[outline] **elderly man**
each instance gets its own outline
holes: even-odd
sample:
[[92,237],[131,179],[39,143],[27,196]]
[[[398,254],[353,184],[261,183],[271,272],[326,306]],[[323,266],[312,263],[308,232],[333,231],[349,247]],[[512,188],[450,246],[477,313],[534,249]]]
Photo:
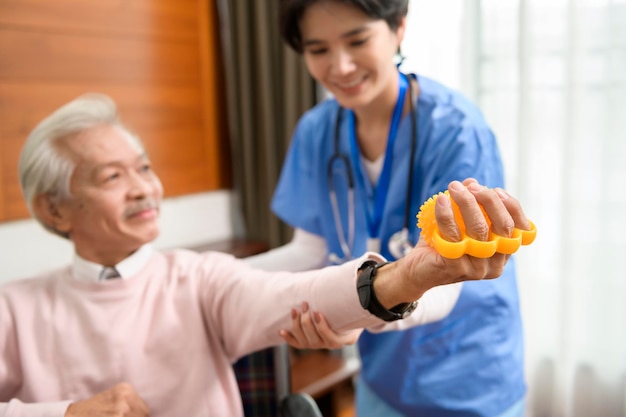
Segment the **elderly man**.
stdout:
[[[149,245],[159,234],[158,214],[163,191],[140,140],[121,125],[115,105],[107,96],[85,95],[65,105],[41,122],[27,138],[20,160],[20,180],[29,209],[46,229],[72,241],[76,257],[69,266],[29,279],[12,282],[0,288],[0,416],[68,416],[242,416],[242,407],[231,365],[234,360],[250,352],[283,342],[278,332],[290,326],[292,311],[305,301],[326,317],[330,326],[337,331],[377,325],[411,315],[414,322],[427,315],[428,303],[415,303],[428,289],[444,284],[499,276],[509,257],[499,254],[485,260],[466,256],[451,261],[422,243],[404,259],[382,267],[383,258],[372,252],[342,266],[296,274],[261,272],[230,256],[218,253],[197,254],[183,249],[161,254]],[[487,228],[479,202],[489,214],[494,232],[505,235],[515,226],[526,229],[530,226],[516,199],[477,185],[450,184],[450,196],[459,204],[470,235],[484,240]],[[459,234],[448,197],[440,197],[436,212],[442,235],[453,241]]]

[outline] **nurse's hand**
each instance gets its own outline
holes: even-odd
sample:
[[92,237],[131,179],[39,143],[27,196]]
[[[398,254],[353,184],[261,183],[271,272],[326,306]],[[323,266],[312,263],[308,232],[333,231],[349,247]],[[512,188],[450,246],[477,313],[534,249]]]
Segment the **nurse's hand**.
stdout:
[[[454,259],[445,258],[421,239],[417,246],[404,258],[379,268],[374,283],[374,291],[381,304],[387,308],[419,299],[427,290],[436,286],[466,281],[497,278],[501,275],[511,255],[496,253],[488,258],[477,258],[467,255]],[[440,233],[443,238],[450,241],[460,241],[461,234],[455,220],[450,197],[458,204],[466,229],[467,235],[476,240],[487,241],[489,237],[489,226],[481,209],[481,205],[490,219],[493,232],[502,236],[510,237],[514,229],[531,230],[531,223],[526,217],[518,201],[502,189],[492,189],[482,186],[474,179],[467,179],[463,183],[456,181],[450,183],[448,189],[450,196],[441,195],[437,198],[435,206],[435,215]]]
[[292,309],[292,331],[284,330],[279,331],[282,338],[291,346],[298,349],[337,349],[343,346],[355,344],[363,330],[361,329],[338,333],[332,330],[325,318],[320,312],[314,312],[309,309],[308,303],[304,302],[300,310],[296,309]]

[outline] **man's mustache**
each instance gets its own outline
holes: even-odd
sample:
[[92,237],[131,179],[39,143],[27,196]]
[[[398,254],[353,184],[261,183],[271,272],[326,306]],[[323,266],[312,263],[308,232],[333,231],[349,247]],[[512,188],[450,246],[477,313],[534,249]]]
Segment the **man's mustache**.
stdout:
[[124,217],[127,218],[132,216],[143,211],[153,209],[159,211],[159,204],[157,200],[153,198],[147,198],[135,203],[124,211]]

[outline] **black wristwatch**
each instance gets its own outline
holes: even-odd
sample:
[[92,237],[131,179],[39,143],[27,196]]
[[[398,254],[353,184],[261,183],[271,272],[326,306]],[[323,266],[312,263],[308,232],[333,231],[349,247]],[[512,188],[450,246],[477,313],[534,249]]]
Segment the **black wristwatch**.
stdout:
[[374,315],[388,322],[406,318],[416,309],[418,302],[414,301],[410,303],[402,303],[388,310],[380,304],[373,290],[373,282],[378,270],[389,262],[379,264],[372,260],[368,260],[361,265],[358,270],[357,289],[360,302],[363,308],[367,310]]

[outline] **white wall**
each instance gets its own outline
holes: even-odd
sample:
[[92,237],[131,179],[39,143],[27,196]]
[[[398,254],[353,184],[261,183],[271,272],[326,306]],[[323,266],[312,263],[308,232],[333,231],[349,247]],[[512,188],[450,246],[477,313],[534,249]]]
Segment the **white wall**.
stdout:
[[[463,77],[467,68],[463,59],[461,44],[464,26],[464,4],[469,0],[440,0],[436,2],[422,1],[410,1],[409,6],[409,13],[407,17],[407,26],[404,40],[401,46],[402,53],[405,58],[401,68],[405,72],[414,72],[422,76],[432,78],[452,88],[463,91],[466,86]],[[467,41],[462,47],[467,48]],[[465,71],[458,70],[465,67]]]
[[[155,242],[155,247],[162,248],[179,247],[227,239],[234,236],[234,223],[237,217],[233,215],[233,200],[231,191],[216,191],[165,199],[161,209],[161,235]],[[65,265],[71,261],[73,253],[72,247],[70,243],[45,231],[36,221],[30,219],[16,222],[0,223],[0,275],[0,284],[10,280],[27,277],[45,270]]]

